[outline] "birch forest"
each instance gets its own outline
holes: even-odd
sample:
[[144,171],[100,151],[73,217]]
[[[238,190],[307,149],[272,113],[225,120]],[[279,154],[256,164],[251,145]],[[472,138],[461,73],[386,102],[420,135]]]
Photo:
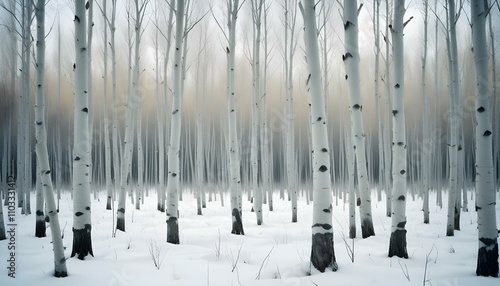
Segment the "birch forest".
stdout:
[[0,266],[0,285],[25,285],[52,286],[59,283],[78,285],[220,285],[498,285],[499,266],[500,174],[500,64],[497,58],[500,36],[500,1],[494,0],[167,0],[0,0]]

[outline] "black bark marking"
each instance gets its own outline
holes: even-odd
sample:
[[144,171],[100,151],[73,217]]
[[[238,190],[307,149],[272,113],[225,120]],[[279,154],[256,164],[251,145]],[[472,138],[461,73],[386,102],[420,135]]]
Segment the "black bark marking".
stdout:
[[172,173],[172,177],[176,178],[175,177],[178,175],[176,173]]
[[307,86],[311,77],[311,74],[309,74],[307,80],[306,79],[306,84]]
[[86,209],[84,210],[90,211],[91,208],[88,206],[84,208]]
[[358,110],[358,109],[362,109],[362,106],[358,105],[360,104],[355,104],[353,107],[353,109]]
[[392,112],[393,116],[397,116],[395,115],[399,112],[397,110],[393,110]]
[[497,243],[497,240],[495,239],[481,237],[480,239],[479,237],[479,241],[480,241],[487,247],[493,245]]
[[398,142],[397,144],[398,146],[402,146],[405,144],[402,142]]
[[51,173],[51,171],[49,170],[45,171],[44,174],[46,174],[46,175]]
[[483,134],[483,136],[487,137],[491,135],[493,133],[489,130],[486,130]]
[[176,115],[174,114],[178,113],[179,110],[177,109],[173,111],[172,114],[172,115]]
[[347,30],[351,24],[352,26],[353,24],[353,23],[349,21],[345,21],[347,22],[344,24],[344,29]]
[[477,110],[477,112],[481,113],[485,111],[485,108],[481,106],[481,108],[480,106]]
[[41,122],[37,121],[36,124],[37,125],[39,126],[42,125],[42,122],[40,121]]
[[40,210],[37,210],[36,213],[37,216],[43,216],[44,214],[44,212]]
[[80,22],[80,20],[78,16],[76,14],[74,20],[75,21]]
[[398,228],[405,228],[406,222],[407,221],[401,221],[403,222],[399,222],[397,225]]
[[362,200],[361,202],[361,198],[358,197],[356,201],[356,206],[361,206]]
[[76,69],[76,63],[74,63],[73,66],[73,70]]
[[321,151],[326,153],[327,152],[328,152],[327,148],[322,148]]
[[397,84],[393,87],[398,88],[401,86],[398,84]]
[[405,197],[406,196],[402,195],[398,197],[398,200],[403,201],[405,201]]
[[318,122],[322,120],[322,117],[318,117],[316,121],[318,121]]
[[125,213],[125,209],[123,208],[119,208],[117,212],[121,213]]
[[345,75],[345,79],[347,80],[348,79],[348,75]]
[[85,213],[81,212],[76,212],[75,215],[76,216],[78,217],[83,215]]
[[462,146],[460,144],[458,147],[458,151],[461,151],[462,150]]
[[320,165],[319,171],[324,172],[325,172],[329,169],[324,165],[322,165],[321,167]]
[[405,170],[401,170],[400,173],[402,175],[403,175],[407,172]]
[[89,1],[87,1],[85,6],[86,10],[88,10],[90,6],[90,5]]
[[313,225],[312,224],[312,228],[317,227],[321,227],[326,230],[328,230],[332,229],[332,226],[331,225],[326,223],[325,224],[321,224],[317,223]]
[[82,109],[83,112],[88,113],[88,108],[86,107]]
[[352,58],[353,57],[351,53],[347,52],[345,55],[342,55],[342,60],[344,61],[348,59],[350,56]]
[[329,209],[323,209],[323,212],[327,213],[331,213],[331,210]]

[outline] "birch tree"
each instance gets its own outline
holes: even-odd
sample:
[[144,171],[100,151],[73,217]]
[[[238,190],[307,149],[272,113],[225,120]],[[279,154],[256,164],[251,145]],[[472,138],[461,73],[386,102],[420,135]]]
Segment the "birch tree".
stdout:
[[392,196],[392,223],[388,257],[397,256],[401,258],[408,258],[407,249],[406,236],[407,230],[405,229],[406,221],[406,192],[407,184],[406,180],[407,176],[407,153],[406,149],[407,145],[406,137],[404,101],[404,49],[403,34],[404,26],[409,22],[404,22],[405,8],[405,0],[394,0],[394,18],[391,27],[393,47],[394,87],[393,109],[392,110],[393,120],[392,167],[392,177],[393,181]]
[[302,0],[299,5],[304,21],[304,38],[306,51],[307,65],[309,74],[306,82],[308,89],[309,108],[311,121],[312,148],[311,152],[312,156],[313,184],[314,197],[313,210],[312,239],[312,245],[310,261],[312,265],[322,273],[328,268],[335,272],[338,268],[335,257],[333,243],[332,210],[332,199],[330,169],[330,154],[328,148],[328,139],[326,121],[326,111],[324,95],[322,89],[321,69],[319,55],[318,41],[314,0]]
[[489,84],[488,63],[488,54],[485,27],[485,23],[489,10],[488,6],[484,7],[487,1],[479,0],[471,1],[472,35],[474,58],[474,64],[476,77],[475,100],[477,125],[475,130],[476,148],[476,207],[478,218],[478,252],[476,274],[479,276],[489,276],[498,277],[499,269],[499,265],[498,260],[499,256],[498,243],[497,239],[498,235],[496,220],[495,200],[496,192],[494,188],[494,174],[492,146],[492,113],[491,96]]
[[370,188],[368,182],[368,178],[366,154],[366,136],[364,129],[362,111],[361,93],[360,89],[361,83],[359,68],[360,58],[358,44],[358,13],[357,0],[344,0],[345,55],[342,57],[346,67],[346,78],[348,82],[349,100],[349,106],[351,121],[351,133],[353,137],[354,151],[357,165],[358,187],[359,187],[361,206],[360,204],[362,238],[366,238],[375,235],[372,218],[371,209],[371,199]]
[[228,168],[229,174],[229,189],[231,200],[232,234],[244,235],[242,219],[242,202],[240,170],[241,169],[240,160],[240,149],[237,130],[237,122],[235,102],[235,81],[234,77],[235,69],[236,29],[236,25],[239,11],[241,7],[238,0],[227,0],[227,21],[228,33],[224,34],[228,43],[226,48],[227,66],[227,79],[226,89],[228,104],[227,103],[228,119],[228,152],[229,164]]
[[450,87],[450,118],[449,122],[450,134],[450,141],[448,145],[449,159],[449,182],[448,205],[447,221],[446,236],[453,236],[455,227],[455,213],[460,210],[456,210],[456,198],[459,193],[458,184],[459,162],[459,149],[461,149],[460,144],[459,134],[461,126],[462,112],[460,105],[459,94],[458,70],[457,41],[456,33],[457,15],[455,9],[455,0],[448,0],[448,10],[449,44],[449,66],[451,78]]
[[253,25],[253,48],[252,71],[253,77],[252,100],[253,98],[252,105],[251,153],[252,177],[252,190],[254,194],[254,208],[257,219],[257,225],[261,225],[263,220],[262,211],[262,189],[258,186],[259,178],[259,146],[258,142],[259,138],[259,125],[260,104],[262,96],[261,93],[261,73],[260,62],[261,28],[262,9],[263,9],[264,0],[251,0],[251,6]]
[[87,23],[86,8],[84,1],[76,1],[74,22],[75,28],[75,54],[76,60],[74,66],[75,73],[74,102],[74,131],[73,164],[73,231],[73,247],[71,257],[78,255],[78,258],[82,260],[89,254],[93,256],[91,237],[91,212],[90,189],[91,184],[90,177],[90,167],[91,163],[90,148],[91,142],[89,122],[89,111],[88,74],[88,58],[86,24]]
[[55,268],[54,273],[54,277],[65,277],[68,275],[65,261],[64,250],[56,205],[54,197],[54,193],[51,176],[51,169],[49,163],[49,159],[47,145],[47,137],[45,116],[44,90],[45,86],[45,4],[45,0],[38,0],[35,9],[35,15],[37,24],[36,41],[36,93],[35,116],[36,137],[37,141],[36,146],[36,152],[38,164],[40,172],[38,174],[40,178],[47,207],[53,246]]
[[184,0],[176,0],[175,20],[176,18],[175,27],[174,60],[172,67],[173,73],[173,85],[171,123],[171,128],[170,141],[168,147],[168,171],[167,194],[167,243],[179,244],[178,208],[180,185],[180,158],[181,116],[182,80],[182,71],[183,61],[182,57],[184,29],[184,17],[185,11]]
[[429,109],[429,100],[427,92],[426,70],[427,56],[428,20],[429,0],[424,0],[424,35],[423,54],[421,59],[422,63],[422,91],[424,115],[423,118],[423,156],[421,164],[422,179],[423,185],[423,222],[428,225],[429,221],[429,203],[430,181],[430,172],[431,168],[430,161],[430,151],[431,152],[429,144],[431,144],[430,134]]
[[293,62],[295,51],[297,46],[297,42],[295,32],[295,28],[297,12],[297,6],[294,0],[284,0],[283,6],[284,12],[284,25],[285,31],[284,40],[283,55],[285,79],[285,102],[284,113],[286,117],[285,128],[285,132],[286,136],[285,143],[286,160],[285,164],[286,170],[287,190],[290,195],[290,199],[292,208],[292,222],[297,222],[297,186],[295,153],[294,134],[294,121],[293,86],[293,73],[294,69]]

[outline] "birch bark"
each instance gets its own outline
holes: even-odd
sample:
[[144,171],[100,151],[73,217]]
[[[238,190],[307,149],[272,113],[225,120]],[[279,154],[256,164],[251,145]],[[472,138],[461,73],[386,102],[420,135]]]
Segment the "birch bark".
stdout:
[[407,152],[406,150],[407,146],[405,122],[404,97],[404,45],[403,38],[405,6],[405,0],[395,0],[394,5],[394,19],[391,27],[393,46],[394,84],[393,110],[392,111],[393,119],[392,168],[393,189],[392,190],[392,221],[390,242],[389,249],[389,257],[396,256],[403,258],[408,258],[406,237],[407,231],[405,228],[406,223],[407,163]]
[[360,89],[361,83],[359,68],[360,58],[358,44],[358,13],[357,0],[344,0],[345,55],[343,55],[343,59],[346,66],[346,78],[348,82],[349,102],[349,106],[351,121],[351,130],[352,140],[357,166],[358,185],[360,194],[360,205],[362,238],[366,238],[375,235],[372,218],[371,205],[371,194],[368,181],[367,163],[366,154],[366,136],[364,129],[362,112],[361,91]]
[[91,140],[89,128],[89,111],[88,74],[88,58],[86,25],[87,21],[86,10],[84,1],[76,1],[74,22],[75,26],[75,50],[76,62],[74,66],[75,71],[74,130],[73,165],[73,209],[74,213],[73,220],[73,247],[71,255],[72,257],[78,254],[78,258],[83,260],[88,254],[93,255],[91,239],[91,220],[90,181],[91,149],[90,151]]
[[304,35],[307,62],[307,66],[309,73],[306,83],[308,87],[309,108],[311,121],[312,151],[313,190],[314,192],[313,213],[312,236],[311,263],[318,271],[323,272],[328,268],[335,272],[338,268],[334,253],[333,238],[332,215],[332,200],[330,166],[330,154],[328,148],[328,139],[326,121],[325,95],[322,92],[321,66],[320,64],[316,20],[314,0],[302,0],[299,5],[304,21],[305,30]]
[[178,207],[180,187],[180,154],[181,120],[182,76],[182,71],[183,61],[182,57],[184,29],[184,18],[185,10],[184,0],[177,0],[175,14],[176,19],[174,48],[173,77],[173,98],[172,103],[171,126],[170,142],[168,148],[168,171],[167,194],[167,242],[175,244],[179,244]]
[[476,76],[476,100],[475,98],[477,124],[476,129],[476,207],[478,218],[478,252],[476,274],[479,276],[489,276],[498,277],[499,269],[498,259],[499,257],[498,242],[497,238],[498,234],[496,220],[495,201],[496,192],[494,188],[492,145],[492,115],[491,96],[489,84],[488,63],[488,54],[485,27],[486,17],[488,13],[485,9],[485,1],[481,0],[476,0],[471,2],[472,34],[472,38],[474,50],[474,64]]

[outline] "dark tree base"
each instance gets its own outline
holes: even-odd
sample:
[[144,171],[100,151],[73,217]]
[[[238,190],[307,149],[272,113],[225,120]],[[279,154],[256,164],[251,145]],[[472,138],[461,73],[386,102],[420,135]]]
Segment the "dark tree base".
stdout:
[[179,236],[179,230],[178,221],[176,217],[169,217],[167,221],[167,242],[170,243],[174,244],[178,244],[180,243]]
[[63,278],[68,276],[67,272],[65,271],[55,271],[54,276],[57,278]]
[[125,219],[123,218],[117,218],[117,220],[116,229],[121,231],[125,232]]
[[297,214],[298,213],[294,212],[292,214],[292,223],[296,223],[297,221]]
[[389,253],[388,256],[391,257],[396,256],[398,257],[407,259],[408,257],[407,248],[406,235],[407,231],[399,229],[391,233],[389,249]]
[[476,273],[479,276],[486,276],[498,277],[499,271],[499,266],[498,262],[499,254],[498,243],[496,239],[492,242],[496,245],[491,250],[487,250],[485,246],[478,249],[478,255]]
[[112,210],[111,198],[109,196],[107,199],[106,210]]
[[43,215],[41,219],[37,218],[36,222],[35,231],[35,236],[39,238],[46,237],[46,232],[45,217],[44,219]]
[[349,231],[349,238],[352,239],[356,238],[356,226],[354,225],[355,226],[350,226]]
[[362,238],[367,238],[371,236],[375,236],[375,233],[372,220],[368,219],[363,219],[361,222]]
[[84,260],[85,256],[90,255],[94,256],[93,253],[91,239],[91,224],[86,224],[83,229],[77,229],[73,228],[73,246],[72,250],[71,257],[73,257],[78,254],[78,259]]
[[460,230],[460,210],[455,204],[454,213],[454,229],[456,230]]
[[232,229],[231,233],[233,234],[240,235],[244,235],[243,225],[239,211],[236,207],[232,211],[233,222],[232,225]]
[[203,209],[199,208],[197,210],[197,215],[202,215],[202,210]]
[[336,261],[333,245],[333,233],[317,233],[312,236],[311,261],[312,265],[320,272],[324,272],[326,268],[330,268],[332,271],[336,271],[338,268]]

